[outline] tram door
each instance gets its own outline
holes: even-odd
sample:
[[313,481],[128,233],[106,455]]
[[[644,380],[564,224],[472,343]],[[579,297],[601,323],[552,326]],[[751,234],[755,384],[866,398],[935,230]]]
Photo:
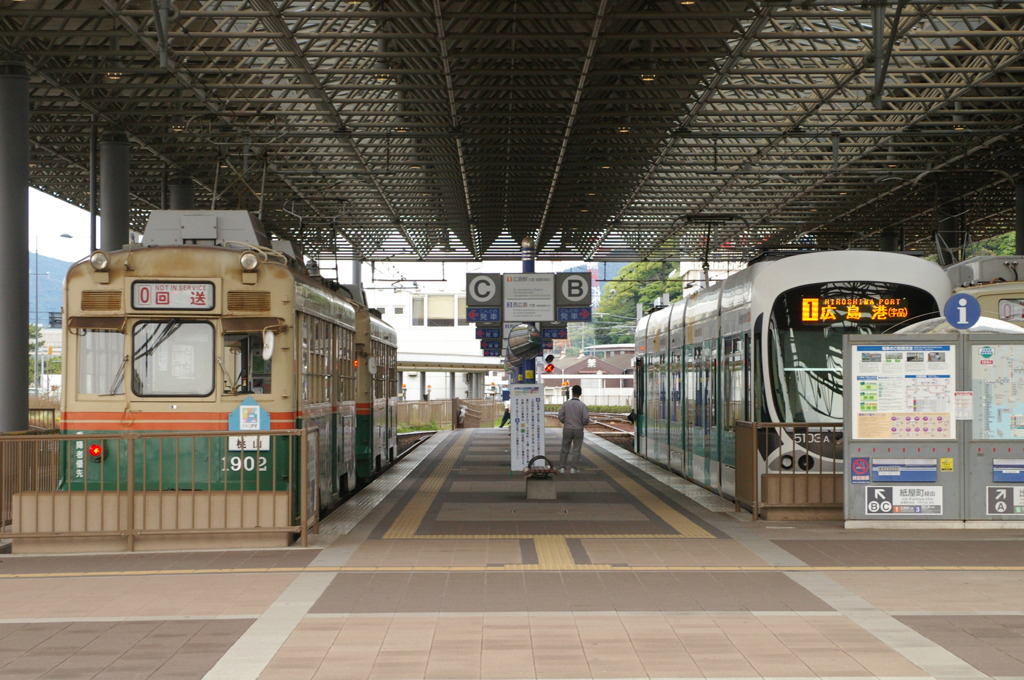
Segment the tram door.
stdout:
[[719,383],[718,378],[719,350],[716,341],[707,341],[705,345],[705,361],[704,372],[705,406],[703,435],[705,439],[705,449],[707,453],[707,483],[710,488],[720,489],[721,471],[721,451],[718,424]]
[[677,346],[671,349],[668,374],[670,402],[669,407],[669,451],[668,468],[679,474],[684,474],[685,431],[683,392],[684,371],[683,356],[683,348]]
[[647,397],[646,392],[647,386],[644,357],[638,355],[635,360],[634,377],[635,382],[634,393],[634,411],[635,415],[634,430],[634,451],[640,456],[646,459],[647,453],[646,449],[647,439],[646,427],[647,419]]

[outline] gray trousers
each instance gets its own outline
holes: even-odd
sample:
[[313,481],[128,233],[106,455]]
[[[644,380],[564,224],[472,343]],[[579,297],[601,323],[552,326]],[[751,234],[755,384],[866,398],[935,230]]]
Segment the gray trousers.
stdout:
[[562,437],[559,467],[580,467],[581,449],[584,437],[584,429],[567,428],[563,428],[562,433]]

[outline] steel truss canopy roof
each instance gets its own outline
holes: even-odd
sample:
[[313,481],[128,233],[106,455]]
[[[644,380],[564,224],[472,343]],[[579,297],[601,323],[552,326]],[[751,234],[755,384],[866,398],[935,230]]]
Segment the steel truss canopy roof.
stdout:
[[84,208],[89,204],[89,135],[126,135],[130,145],[132,227],[140,229],[149,210],[166,206],[167,187],[182,178],[194,185],[197,207],[257,210],[273,235],[298,241],[309,258],[438,261],[518,259],[523,238],[534,238],[539,260],[745,260],[768,248],[847,247],[876,249],[893,237],[908,249],[933,252],[939,221],[976,240],[1014,229],[1015,184],[1021,183],[1024,52],[1024,5],[1018,0],[981,3],[922,0],[815,1],[633,0],[24,0],[0,0],[0,58],[28,71],[31,101],[32,185]]

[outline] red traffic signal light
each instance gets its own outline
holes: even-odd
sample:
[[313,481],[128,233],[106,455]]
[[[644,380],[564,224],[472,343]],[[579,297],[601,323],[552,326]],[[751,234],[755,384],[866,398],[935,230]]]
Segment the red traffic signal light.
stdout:
[[555,358],[553,354],[549,354],[544,357],[545,364],[544,369],[544,373],[553,373],[554,369],[553,362]]
[[547,373],[552,373],[554,370],[554,365],[550,363],[549,363],[544,366],[544,372]]

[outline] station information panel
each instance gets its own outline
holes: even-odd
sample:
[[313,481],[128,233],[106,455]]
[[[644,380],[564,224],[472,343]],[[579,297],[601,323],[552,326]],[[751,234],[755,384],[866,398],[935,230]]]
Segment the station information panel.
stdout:
[[847,336],[844,340],[844,430],[846,434],[844,473],[844,512],[847,522],[862,520],[894,520],[970,522],[1024,520],[1024,342],[1017,335],[980,334]]

